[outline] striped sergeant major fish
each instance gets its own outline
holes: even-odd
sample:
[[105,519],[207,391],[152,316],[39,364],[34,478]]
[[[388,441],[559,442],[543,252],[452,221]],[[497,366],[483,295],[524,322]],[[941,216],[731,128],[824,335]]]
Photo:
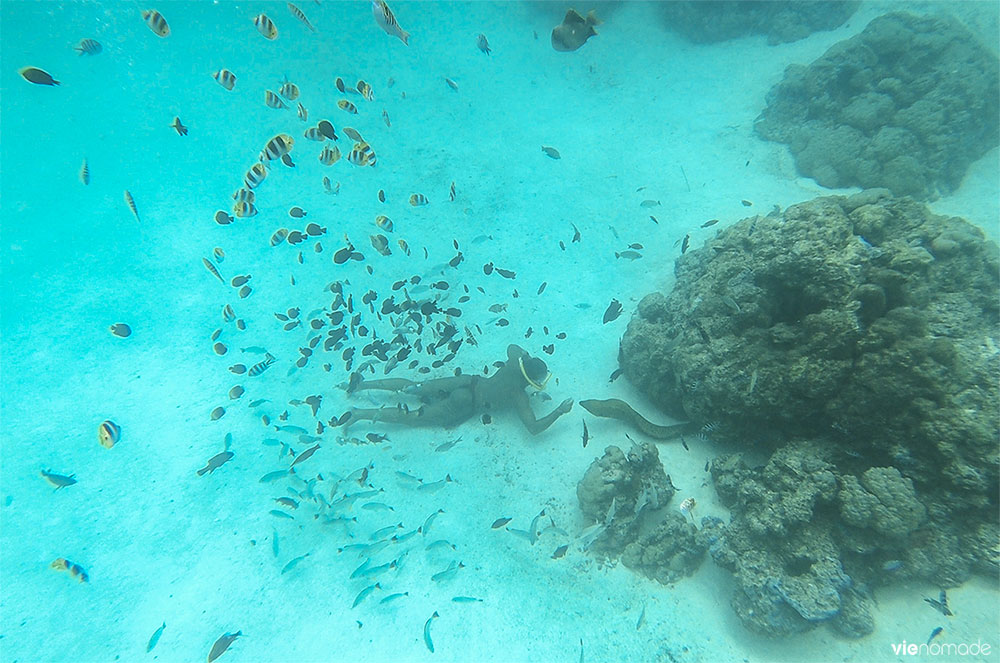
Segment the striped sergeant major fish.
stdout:
[[255,377],[260,375],[269,368],[275,359],[270,353],[266,353],[265,359],[251,366],[247,374],[252,377]]

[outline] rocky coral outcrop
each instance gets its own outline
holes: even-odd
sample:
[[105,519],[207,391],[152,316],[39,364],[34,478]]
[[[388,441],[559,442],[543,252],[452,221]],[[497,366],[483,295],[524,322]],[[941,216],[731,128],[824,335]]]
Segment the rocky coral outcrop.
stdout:
[[693,572],[699,567],[710,544],[718,538],[721,522],[716,519],[705,518],[701,530],[679,513],[665,508],[676,492],[659,459],[656,446],[652,442],[635,443],[627,453],[616,446],[607,447],[602,457],[595,459],[577,486],[578,501],[584,517],[598,523],[584,544],[602,555],[621,558],[624,564],[664,584],[672,583]]
[[767,94],[766,107],[756,121],[755,129],[763,138],[788,144],[800,172],[827,187],[888,187],[896,196],[909,195],[924,199],[957,189],[969,165],[995,146],[1000,138],[1000,93],[997,58],[957,20],[942,16],[923,17],[899,12],[875,18],[859,35],[835,45],[811,65],[789,65],[782,80]]
[[759,34],[766,35],[770,45],[795,41],[804,38],[817,31],[834,29],[844,23],[856,10],[860,3],[853,0],[807,3],[783,0],[764,1],[728,0],[709,2],[695,0],[667,2],[661,5],[669,27],[691,41],[699,43],[710,43]]
[[705,435],[770,456],[764,467],[752,468],[738,454],[714,460],[711,470],[717,492],[732,511],[732,521],[710,546],[714,559],[734,573],[740,586],[732,605],[749,628],[775,635],[794,633],[825,622],[847,635],[863,635],[872,629],[868,588],[900,578],[918,578],[946,587],[963,582],[973,571],[998,572],[998,492],[1000,488],[1000,251],[976,228],[959,218],[936,216],[914,200],[893,198],[887,190],[872,190],[848,197],[826,197],[739,222],[676,261],[676,288],[667,295],[655,293],[644,297],[621,343],[621,365],[627,378],[672,416],[702,423]]

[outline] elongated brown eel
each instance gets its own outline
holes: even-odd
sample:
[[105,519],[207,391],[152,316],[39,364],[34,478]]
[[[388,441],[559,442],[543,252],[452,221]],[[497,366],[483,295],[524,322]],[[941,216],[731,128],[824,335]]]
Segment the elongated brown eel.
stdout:
[[591,399],[578,402],[581,406],[595,416],[616,419],[624,422],[651,438],[662,440],[676,439],[685,433],[693,432],[693,424],[689,422],[667,426],[657,425],[646,419],[625,402],[619,399],[607,399],[603,400]]

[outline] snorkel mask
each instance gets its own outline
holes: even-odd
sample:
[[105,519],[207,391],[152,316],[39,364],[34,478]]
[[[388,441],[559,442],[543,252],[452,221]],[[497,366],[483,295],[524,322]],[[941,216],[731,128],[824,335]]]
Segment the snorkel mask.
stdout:
[[529,385],[538,391],[543,391],[552,374],[550,371],[547,371],[545,377],[540,384],[528,376],[528,375],[525,369],[523,356],[518,358],[520,370],[522,375]]

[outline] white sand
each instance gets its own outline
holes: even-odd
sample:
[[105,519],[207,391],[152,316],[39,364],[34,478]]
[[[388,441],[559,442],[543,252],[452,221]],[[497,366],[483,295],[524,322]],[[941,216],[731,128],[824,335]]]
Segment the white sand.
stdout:
[[[392,441],[376,446],[339,446],[330,433],[302,472],[344,475],[373,461],[369,479],[395,513],[355,510],[354,542],[381,526],[403,521],[407,532],[441,507],[430,533],[378,554],[376,565],[413,546],[402,569],[382,575],[382,589],[350,609],[367,580],[348,578],[361,560],[336,548],[352,541],[343,527],[321,525],[300,509],[295,522],[268,515],[285,483],[259,484],[258,477],[289,463],[260,441],[274,435],[245,404],[261,397],[274,418],[290,399],[323,393],[322,420],[341,414],[348,402],[334,385],[346,379],[339,357],[315,357],[307,369],[285,378],[306,333],[282,331],[270,313],[299,305],[304,313],[330,303],[324,284],[347,276],[357,300],[370,286],[385,296],[391,283],[449,260],[457,238],[467,262],[446,274],[454,304],[460,282],[487,289],[463,307],[462,323],[484,327],[479,347],[464,347],[455,363],[476,372],[517,341],[534,353],[553,341],[551,402],[534,404],[545,411],[563,399],[623,397],[654,418],[663,419],[623,379],[608,385],[621,335],[641,296],[670,286],[676,241],[690,231],[693,246],[739,218],[830,192],[799,176],[785,147],[756,139],[751,124],[787,64],[814,60],[830,45],[858,32],[886,7],[865,5],[844,28],[773,48],[760,37],[711,46],[691,46],[665,29],[656,4],[604,6],[601,34],[576,53],[556,53],[547,42],[563,4],[392,5],[411,38],[409,49],[376,28],[367,7],[299,1],[321,33],[308,35],[280,3],[160,6],[174,31],[166,41],[151,35],[132,6],[3,5],[3,214],[5,287],[3,313],[3,479],[0,659],[7,661],[199,661],[223,632],[243,630],[223,661],[435,660],[579,661],[582,638],[587,661],[889,661],[892,641],[923,642],[935,625],[947,626],[939,641],[997,641],[997,584],[980,578],[950,592],[956,616],[946,620],[920,601],[937,589],[911,584],[878,591],[877,632],[856,642],[822,629],[781,641],[768,641],[744,630],[728,606],[733,581],[708,559],[696,575],[669,588],[583,554],[571,540],[585,525],[576,506],[575,484],[607,444],[628,445],[618,425],[589,417],[591,445],[581,448],[580,407],[533,440],[511,416],[486,427],[476,420],[448,433],[356,426],[352,434],[383,429]],[[267,139],[279,131],[302,135],[293,112],[267,109],[262,96],[286,75],[300,85],[312,122],[323,117],[361,129],[380,156],[377,169],[318,165],[318,147],[298,139],[295,172],[277,168],[259,190],[260,216],[223,228],[211,221]],[[996,149],[973,166],[961,190],[931,208],[968,218],[996,236],[998,165]],[[660,457],[681,494],[697,498],[700,514],[725,517],[702,466],[724,449],[661,444]],[[266,245],[293,203],[329,229],[323,255]],[[335,107],[335,75],[372,82],[377,99],[351,119]],[[414,252],[382,259],[367,245],[374,215],[385,212]],[[226,249],[223,276],[252,272],[255,294],[242,302],[199,264],[215,245]],[[489,524],[502,515],[522,530],[542,507],[570,537],[547,531],[534,546]],[[265,344],[280,360],[262,378],[240,380],[224,367],[258,359],[237,348]],[[226,327],[227,358],[213,356],[209,338],[227,301],[251,324],[246,334]],[[335,268],[329,259],[346,231],[376,270],[374,279],[357,263]],[[15,70],[25,64],[44,67],[64,81],[57,90],[24,85]],[[432,495],[399,485],[396,469],[434,481],[449,473],[456,480]],[[235,458],[210,477],[194,475],[233,433]],[[123,440],[110,451],[97,446],[96,427],[106,417],[123,426]],[[91,583],[81,586],[47,566],[63,556],[87,568]],[[279,24],[280,38],[267,44],[249,22],[262,7]],[[40,467],[76,474],[79,484],[55,492],[37,475]],[[105,53],[80,59],[68,48],[84,35],[101,40]],[[224,65],[239,76],[236,92],[226,93],[209,75]],[[489,304],[508,301],[509,328],[490,327]],[[633,241],[645,244],[644,258],[630,263],[612,256]],[[600,316],[613,296],[626,306],[621,319],[603,326]],[[487,261],[518,271],[515,282],[482,274]],[[128,341],[109,336],[106,326],[122,320],[136,329]],[[138,227],[122,202],[122,190],[131,189],[143,220]],[[315,427],[307,408],[289,406],[291,424]],[[451,581],[430,581],[454,559],[465,565]],[[89,159],[93,182],[86,189],[75,180],[82,157]],[[145,654],[146,641],[163,620],[168,625],[153,654]],[[337,198],[320,192],[323,173],[343,184]],[[421,629],[432,612],[435,654],[425,648]],[[432,204],[415,210],[404,202],[411,192],[424,192]],[[192,131],[182,140],[167,127],[176,113]],[[422,545],[442,537],[458,550],[427,552]],[[248,387],[242,401],[230,404],[225,393],[237,382]],[[481,30],[495,49],[489,58],[474,48]],[[434,447],[459,435],[462,442],[443,454]],[[311,555],[282,576],[285,563],[308,551]],[[226,417],[210,423],[210,409],[226,404]],[[483,603],[453,604],[455,595],[482,597]],[[561,150],[558,162],[541,153],[543,143]],[[381,606],[379,599],[404,590],[410,595]],[[572,544],[565,558],[549,558],[562,543]],[[385,207],[374,201],[378,187],[391,196]],[[709,217],[723,220],[715,229],[697,229]],[[662,201],[654,210],[638,207],[646,198]],[[569,245],[574,223],[583,241]],[[446,200],[453,180],[459,200]],[[644,604],[647,623],[635,631]]]

